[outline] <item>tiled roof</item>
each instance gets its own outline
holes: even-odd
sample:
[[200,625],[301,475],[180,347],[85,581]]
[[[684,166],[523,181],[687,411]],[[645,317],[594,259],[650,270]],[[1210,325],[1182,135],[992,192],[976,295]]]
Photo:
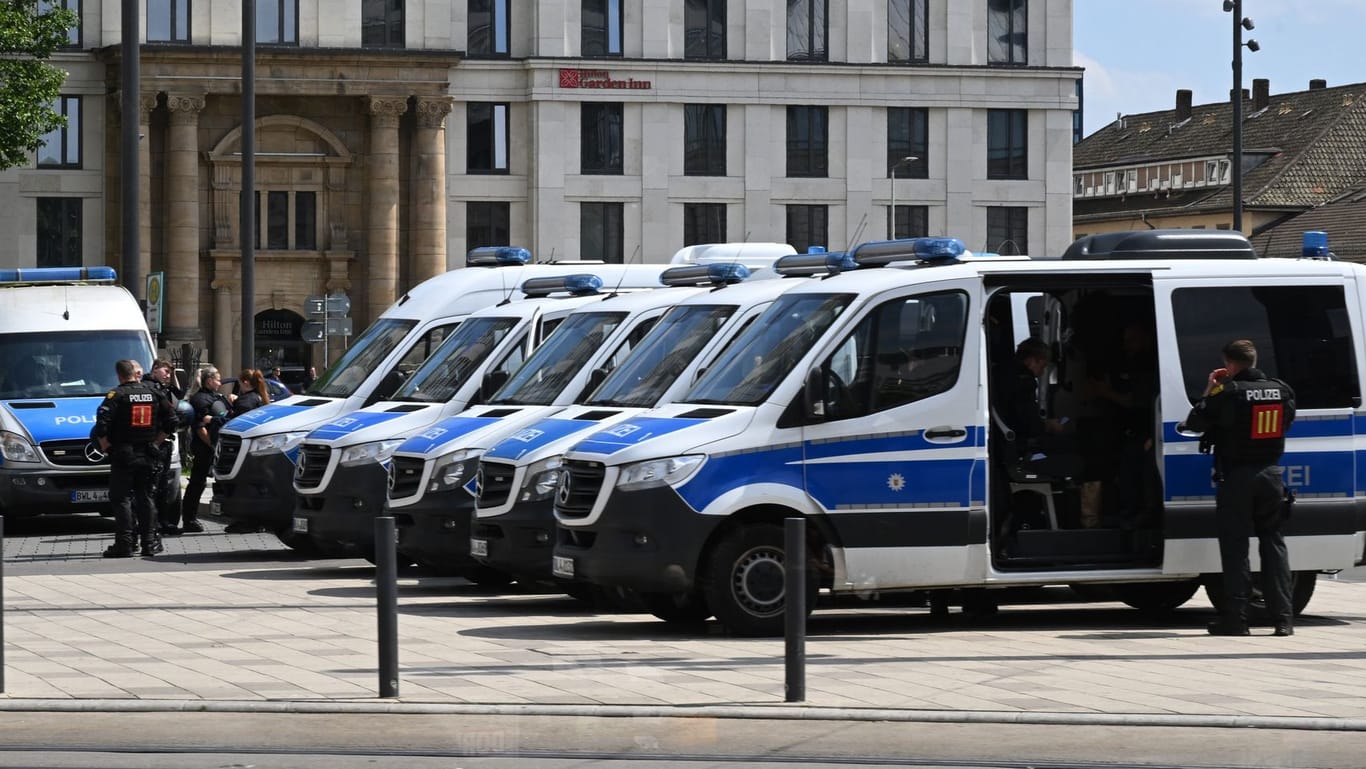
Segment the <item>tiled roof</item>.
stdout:
[[1328,235],[1329,248],[1339,259],[1366,263],[1366,189],[1360,189],[1342,200],[1309,210],[1255,236],[1252,241],[1259,254],[1265,256],[1296,257],[1301,255],[1302,235],[1305,231],[1325,231]]
[[[1366,83],[1272,95],[1266,108],[1258,111],[1250,100],[1244,103],[1243,148],[1246,162],[1261,154],[1266,158],[1243,174],[1244,207],[1299,209],[1325,204],[1366,183]],[[1232,142],[1231,103],[1193,105],[1190,119],[1177,123],[1175,109],[1124,116],[1082,140],[1074,147],[1073,168],[1080,170],[1231,154]],[[1093,213],[1162,209],[1171,206],[1158,204],[1151,194],[1137,193],[1139,200],[1108,198],[1094,200]],[[1217,188],[1212,195],[1188,195],[1181,204],[1191,210],[1231,210],[1231,187]]]

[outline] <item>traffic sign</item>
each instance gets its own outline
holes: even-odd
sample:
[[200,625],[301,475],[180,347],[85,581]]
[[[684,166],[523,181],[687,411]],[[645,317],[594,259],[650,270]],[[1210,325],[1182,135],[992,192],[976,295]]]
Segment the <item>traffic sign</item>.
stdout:
[[325,336],[325,332],[324,323],[320,321],[305,321],[301,326],[300,336],[302,341],[311,343],[322,342]]
[[155,334],[161,334],[163,327],[164,281],[164,272],[152,272],[146,276],[146,321],[150,331]]
[[349,297],[341,292],[328,296],[315,295],[307,297],[305,304],[306,313],[309,317],[344,316],[348,314],[351,306]]
[[348,336],[352,334],[352,318],[348,317],[328,317],[326,320],[326,333],[330,336]]

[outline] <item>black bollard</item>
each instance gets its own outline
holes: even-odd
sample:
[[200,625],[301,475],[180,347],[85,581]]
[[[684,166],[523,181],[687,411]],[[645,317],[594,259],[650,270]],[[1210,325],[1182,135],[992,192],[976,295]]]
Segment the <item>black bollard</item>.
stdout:
[[794,517],[785,519],[785,555],[784,562],[785,584],[785,702],[801,702],[805,700],[805,650],[807,597],[806,592],[806,522],[804,518]]
[[375,517],[375,547],[376,559],[375,576],[377,592],[379,671],[379,697],[398,697],[398,677],[397,600],[397,586],[394,518],[388,515]]

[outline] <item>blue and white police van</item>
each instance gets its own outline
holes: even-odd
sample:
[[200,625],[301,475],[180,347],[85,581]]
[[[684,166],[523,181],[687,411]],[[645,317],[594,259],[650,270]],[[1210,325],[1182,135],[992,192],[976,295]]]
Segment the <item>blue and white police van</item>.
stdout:
[[116,386],[115,361],[132,358],[149,370],[153,357],[152,340],[137,300],[123,287],[116,285],[116,272],[111,267],[0,269],[0,514],[11,516],[108,511],[108,459],[89,437],[97,409],[107,392]]
[[467,256],[466,267],[435,276],[412,288],[355,339],[345,353],[316,379],[306,392],[251,411],[228,422],[220,433],[214,465],[213,511],[228,518],[274,531],[286,545],[308,546],[308,539],[295,537],[293,526],[295,499],[293,480],[299,443],[313,430],[334,419],[391,396],[471,311],[522,298],[519,287],[530,278],[564,276],[590,269],[608,285],[654,285],[663,266],[572,263],[532,264],[529,250],[513,247],[486,247],[472,250]]
[[[682,395],[706,366],[775,299],[801,281],[751,279],[732,284],[734,262],[718,262],[666,272],[680,281],[698,278],[719,283],[717,288],[681,301],[668,311],[619,368],[612,372],[589,398],[492,446],[479,460],[475,526],[469,547],[472,558],[493,569],[513,576],[520,582],[552,582],[551,551],[554,531],[553,498],[559,483],[563,453],[587,434],[615,424]],[[821,255],[815,258],[823,265],[836,255]],[[667,612],[669,600],[663,600],[658,610]]]
[[[1152,231],[1087,237],[1053,260],[979,261],[955,258],[962,245],[934,239],[863,244],[851,252],[860,269],[791,288],[734,342],[683,398],[592,434],[566,453],[555,503],[554,572],[564,577],[674,597],[674,603],[744,634],[780,633],[784,608],[783,519],[793,515],[807,519],[810,586],[838,593],[908,590],[940,591],[1053,584],[1104,585],[1135,608],[1166,609],[1185,603],[1203,583],[1217,607],[1219,562],[1210,456],[1201,453],[1199,438],[1179,429],[1230,339],[1251,338],[1260,352],[1259,367],[1295,388],[1299,413],[1288,435],[1283,474],[1299,498],[1285,527],[1298,612],[1309,602],[1317,573],[1362,564],[1366,533],[1366,411],[1363,405],[1363,266],[1312,259],[1260,259],[1240,234],[1214,231]],[[998,419],[1021,329],[1052,346],[1054,365],[1043,378],[1042,416],[1077,424],[1072,447],[1021,445],[1012,427]],[[1133,400],[1149,419],[1136,425],[1086,396],[1092,381],[1116,382],[1146,365],[1156,392]],[[1081,523],[1079,487],[1094,476],[1103,483],[1097,519],[1089,528]],[[1126,361],[1119,356],[1130,333],[1150,338],[1152,351]]]

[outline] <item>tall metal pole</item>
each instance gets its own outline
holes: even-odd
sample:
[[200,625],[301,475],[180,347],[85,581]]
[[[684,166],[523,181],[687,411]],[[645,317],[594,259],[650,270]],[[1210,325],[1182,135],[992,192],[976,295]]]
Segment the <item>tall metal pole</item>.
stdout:
[[120,74],[121,84],[121,110],[122,114],[120,163],[122,207],[121,215],[122,231],[122,251],[120,271],[123,285],[136,297],[144,298],[145,290],[140,241],[140,174],[139,149],[140,111],[139,7],[138,0],[122,0],[121,12],[122,28]]
[[1232,108],[1232,194],[1233,198],[1232,219],[1232,230],[1239,232],[1243,231],[1242,216],[1243,207],[1242,192],[1242,51],[1243,47],[1242,36],[1243,27],[1242,0],[1233,0],[1233,57],[1232,61],[1233,81],[1233,89],[1231,94]]
[[888,240],[895,240],[897,236],[896,233],[896,172],[901,163],[894,164],[891,170],[891,181],[890,222],[888,232]]
[[242,121],[241,140],[242,186],[240,212],[241,273],[240,277],[241,309],[241,360],[243,368],[254,368],[254,242],[256,230],[255,183],[254,165],[255,149],[255,47],[256,24],[254,0],[242,0]]

